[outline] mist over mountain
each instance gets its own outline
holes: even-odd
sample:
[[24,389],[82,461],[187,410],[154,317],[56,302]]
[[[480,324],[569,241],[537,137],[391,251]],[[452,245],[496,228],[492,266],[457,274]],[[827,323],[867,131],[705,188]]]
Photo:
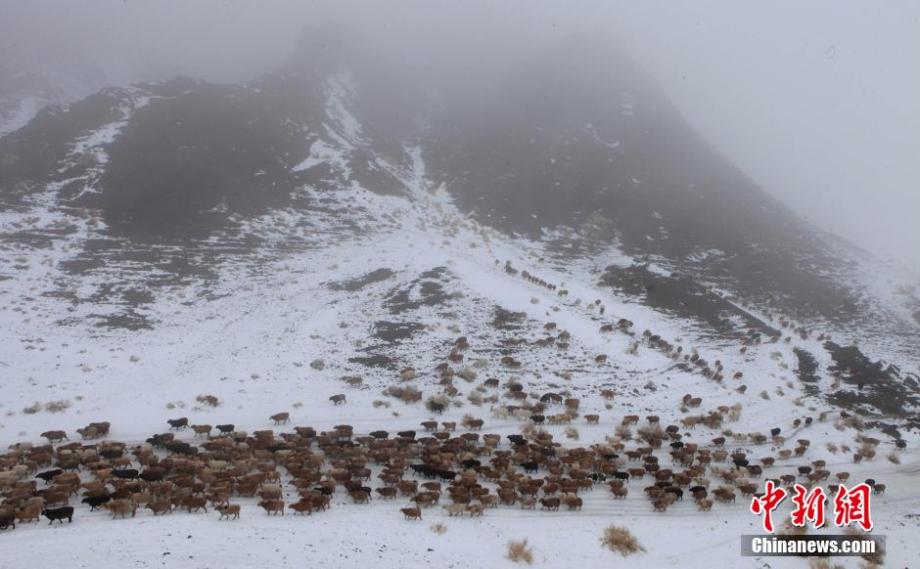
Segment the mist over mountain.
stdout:
[[[870,480],[877,530],[888,538],[891,565],[909,565],[920,438],[920,277],[816,225],[741,166],[750,151],[728,152],[688,114],[677,90],[636,58],[636,45],[544,9],[520,17],[520,30],[494,20],[453,8],[433,19],[412,12],[394,26],[404,4],[387,3],[351,23],[308,26],[272,66],[254,75],[258,53],[221,73],[195,73],[209,30],[187,36],[190,62],[148,64],[189,73],[153,73],[126,54],[140,80],[74,65],[68,74],[22,72],[28,65],[0,67],[0,184],[0,360],[6,394],[0,401],[0,528],[20,522],[10,557],[18,567],[66,556],[104,569],[157,559],[178,566],[263,564],[281,568],[309,562],[329,565],[512,567],[508,542],[526,535],[545,567],[607,567],[614,553],[597,544],[608,523],[623,524],[643,542],[642,566],[719,567],[737,548],[732,536],[756,526],[747,503],[766,479],[820,486]],[[260,22],[273,19],[279,36],[294,25],[267,14],[244,23],[238,6],[231,22],[208,22],[246,47]],[[107,494],[70,501],[60,487],[72,480]],[[46,518],[74,516],[73,524],[29,524],[36,497]],[[142,8],[126,4],[113,23]],[[224,501],[242,516],[226,521]],[[93,30],[91,12],[74,17]],[[15,517],[3,509],[19,499]]]

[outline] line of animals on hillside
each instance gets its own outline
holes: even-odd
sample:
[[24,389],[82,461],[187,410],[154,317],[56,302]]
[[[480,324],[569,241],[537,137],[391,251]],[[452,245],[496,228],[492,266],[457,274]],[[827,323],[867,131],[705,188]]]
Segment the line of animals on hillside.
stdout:
[[[91,510],[106,509],[116,518],[134,517],[140,507],[162,516],[180,508],[190,513],[215,509],[222,519],[240,517],[240,503],[230,503],[233,498],[259,498],[258,505],[270,515],[283,515],[286,510],[305,515],[327,511],[340,487],[355,504],[368,504],[374,495],[383,500],[408,499],[409,505],[399,510],[406,519],[421,519],[423,510],[440,503],[446,493],[450,503],[443,506],[449,516],[481,516],[490,508],[519,505],[523,509],[581,510],[583,493],[605,485],[614,500],[628,496],[630,481],[652,479],[642,490],[654,510],[663,512],[689,492],[701,511],[709,511],[715,502],[735,503],[737,493],[755,497],[765,471],[777,466],[775,460],[793,457],[791,449],[777,449],[786,442],[777,426],[769,439],[759,434],[734,435],[737,442],[770,444],[776,453],[753,459],[743,447],[728,452],[725,437],[717,437],[702,445],[688,440],[676,424],[661,429],[658,416],[648,416],[638,431],[640,441],[628,449],[626,440],[567,449],[553,440],[553,434],[534,428],[523,428],[520,434],[507,435],[507,447],[499,434],[480,434],[484,420],[467,417],[461,424],[467,431],[457,435],[455,422],[423,421],[423,431],[408,430],[394,434],[379,430],[357,437],[349,424],[321,433],[310,427],[294,427],[293,432],[256,431],[250,434],[236,430],[234,424],[219,425],[216,437],[189,424],[188,418],[169,419],[170,430],[135,446],[108,439],[109,423],[94,423],[81,430],[86,442],[66,442],[66,432],[47,431],[48,445],[14,444],[0,458],[0,529],[15,528],[16,523],[37,522],[42,515],[52,523],[73,520],[75,510],[69,501],[78,494]],[[771,478],[777,485],[820,484],[831,477],[824,460],[814,460]],[[299,498],[285,503],[283,473]],[[798,439],[795,458],[806,455],[811,441]],[[278,425],[289,422],[289,413],[279,413],[269,418]],[[620,425],[638,425],[638,415],[623,416]],[[191,427],[195,434],[189,442],[175,435]],[[877,495],[887,490],[884,484],[868,479]],[[840,483],[849,480],[849,472],[837,472],[833,476]],[[373,466],[377,466],[379,485],[372,489]],[[878,440],[862,437],[863,445],[878,445]],[[196,442],[197,435],[208,435],[208,439]]]

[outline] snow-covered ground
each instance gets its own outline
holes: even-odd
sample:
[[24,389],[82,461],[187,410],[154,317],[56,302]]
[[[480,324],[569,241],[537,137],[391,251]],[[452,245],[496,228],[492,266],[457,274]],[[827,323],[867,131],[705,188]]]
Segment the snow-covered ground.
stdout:
[[[349,423],[358,431],[417,429],[432,416],[422,403],[406,404],[383,394],[404,367],[415,367],[419,377],[411,382],[427,396],[443,393],[435,370],[461,335],[471,344],[455,371],[471,368],[478,376],[468,383],[456,377],[457,401],[438,420],[459,420],[467,414],[485,419],[484,433],[514,434],[527,422],[491,409],[510,402],[477,405],[466,397],[488,377],[522,382],[527,393],[561,392],[581,399],[581,414],[600,414],[598,426],[575,420],[579,440],[567,438],[563,424],[545,426],[563,446],[585,446],[610,440],[625,414],[658,415],[665,426],[689,415],[741,404],[740,416],[722,427],[736,433],[766,433],[779,426],[789,441],[806,437],[812,444],[804,458],[780,460],[765,474],[778,476],[812,460],[825,459],[830,472],[850,471],[853,481],[873,477],[889,489],[873,500],[876,533],[887,536],[889,567],[912,566],[920,555],[915,538],[920,522],[920,462],[916,433],[904,433],[908,449],[895,453],[891,437],[872,431],[861,433],[882,440],[876,459],[853,465],[850,452],[831,452],[826,443],[856,447],[857,430],[838,423],[839,411],[807,393],[795,374],[797,346],[817,357],[820,390],[833,390],[829,358],[816,337],[742,347],[740,340],[701,334],[699,325],[664,314],[597,282],[606,265],[631,263],[616,247],[593,257],[562,262],[539,242],[504,236],[459,213],[443,190],[428,187],[418,151],[411,166],[379,165],[403,179],[411,196],[380,196],[355,184],[332,193],[303,189],[316,211],[279,210],[241,224],[241,233],[262,238],[262,253],[230,258],[215,269],[219,276],[169,283],[168,275],[124,263],[76,274],[60,268],[105,232],[101,222],[80,212],[57,208],[39,194],[29,211],[3,212],[0,225],[5,234],[27,230],[55,236],[35,249],[10,241],[0,252],[0,353],[0,445],[34,442],[48,429],[74,430],[96,420],[112,422],[110,438],[136,444],[167,428],[166,419],[187,416],[192,424],[232,423],[246,431],[273,428],[268,416],[288,410],[292,424],[325,429]],[[747,498],[700,513],[690,498],[656,513],[634,480],[628,499],[614,501],[604,485],[586,494],[582,512],[542,512],[502,506],[478,518],[450,518],[440,509],[425,510],[423,522],[404,521],[398,510],[405,501],[353,505],[340,490],[329,512],[311,516],[270,517],[247,498],[239,521],[218,521],[216,513],[154,516],[142,509],[134,519],[112,521],[109,514],[79,506],[73,525],[24,524],[0,535],[0,568],[38,566],[63,560],[71,567],[271,567],[501,567],[514,565],[504,557],[508,540],[529,539],[537,566],[568,568],[636,565],[661,567],[806,567],[806,560],[741,558],[739,535],[759,532],[760,520],[747,511]],[[300,167],[326,162],[347,164],[346,147],[361,135],[344,106],[335,106],[337,123],[326,128],[344,138],[314,144],[317,154]],[[724,367],[721,383],[689,369],[643,340],[644,329]],[[610,524],[628,526],[648,551],[626,560],[600,546],[601,531]],[[96,325],[99,315],[116,315],[127,308],[143,312],[152,327],[134,330]],[[118,135],[118,123],[78,140],[74,151],[93,152],[104,166],[103,143]],[[754,459],[777,454],[777,447],[730,438],[726,448],[747,450]],[[131,306],[115,294],[97,296],[105,287],[150,292],[150,301]],[[724,432],[700,426],[684,431],[688,440],[705,444]],[[497,308],[525,315],[510,328],[494,325]],[[537,341],[565,330],[571,335],[568,348]],[[633,333],[599,330],[624,318],[634,322]],[[685,393],[702,398],[700,409],[680,409]],[[348,95],[345,79],[329,85],[332,99]],[[509,353],[523,363],[518,370],[502,366],[499,359]],[[522,278],[522,270],[558,287],[555,291]],[[195,402],[205,393],[221,400],[214,408]],[[348,404],[335,406],[327,398],[345,392]],[[349,387],[342,377],[362,376],[362,386]],[[812,425],[795,428],[795,419],[816,418]],[[62,412],[47,411],[50,402],[64,402]],[[603,388],[617,392],[612,402],[600,395]],[[443,535],[429,529],[434,522],[447,526]]]
[[[743,355],[736,346],[693,344],[694,328],[595,285],[590,274],[576,265],[568,273],[541,263],[541,245],[503,237],[463,219],[438,192],[416,202],[352,189],[337,198],[368,201],[380,219],[393,219],[367,235],[352,235],[289,254],[255,271],[244,263],[226,267],[209,300],[197,299],[194,286],[161,297],[149,308],[156,323],[152,330],[127,331],[57,323],[83,309],[49,297],[24,298],[56,276],[56,264],[67,251],[46,251],[48,263],[29,258],[30,267],[4,282],[0,351],[4,380],[0,442],[39,441],[39,433],[54,427],[72,432],[90,421],[111,421],[111,439],[136,442],[166,429],[165,419],[187,415],[192,423],[233,423],[244,429],[270,428],[269,414],[290,410],[293,423],[324,429],[347,422],[359,431],[414,429],[431,415],[421,403],[406,405],[380,393],[396,381],[397,372],[348,361],[374,342],[400,366],[414,366],[421,374],[415,383],[428,395],[440,392],[432,368],[446,356],[453,339],[465,334],[472,345],[467,360],[486,359],[474,385],[486,377],[521,378],[531,391],[565,390],[582,399],[582,413],[597,412],[603,418],[597,427],[576,422],[580,441],[566,441],[562,426],[545,427],[573,447],[605,440],[625,414],[658,414],[667,425],[681,418],[680,399],[686,392],[703,398],[702,410],[742,403],[741,419],[727,426],[736,432],[765,432],[776,425],[792,431],[792,420],[824,410],[822,402],[802,395],[791,347],[799,343],[820,356],[816,340],[753,346]],[[478,519],[449,519],[439,510],[426,511],[423,523],[403,521],[394,503],[354,506],[339,495],[331,512],[310,517],[268,517],[249,500],[239,521],[219,522],[216,515],[175,514],[156,518],[143,511],[135,519],[112,521],[107,513],[80,510],[72,526],[22,525],[1,540],[3,566],[16,567],[43,559],[64,559],[77,566],[159,565],[180,567],[297,566],[308,564],[405,566],[410,563],[456,567],[507,566],[504,554],[508,540],[528,538],[540,567],[598,567],[625,562],[599,545],[601,530],[609,524],[628,525],[648,551],[633,561],[648,566],[763,566],[764,560],[739,557],[739,535],[758,532],[759,520],[748,512],[744,500],[700,514],[689,500],[657,514],[635,486],[626,501],[613,501],[604,487],[587,494],[584,511],[552,513],[501,507]],[[888,493],[873,502],[878,534],[887,535],[890,566],[909,566],[915,559],[920,463],[912,438],[899,466],[885,461],[886,449],[875,461],[853,466],[847,456],[829,454],[823,443],[853,444],[854,430],[837,431],[831,418],[796,433],[814,441],[807,458],[827,457],[830,471],[849,470],[855,479],[871,476],[888,484]],[[643,344],[634,356],[626,352],[634,338],[621,332],[599,333],[599,326],[621,318],[633,320],[637,331],[648,329],[724,365],[727,379],[720,383],[674,368],[673,360]],[[519,335],[531,341],[540,336],[547,321],[572,334],[570,349],[528,346],[515,355],[525,363],[520,371],[502,369],[496,349],[504,333],[490,325],[496,306],[528,315]],[[468,404],[446,411],[443,421],[469,414],[486,418],[485,432],[516,433],[522,422],[492,416],[488,408]],[[373,338],[377,321],[419,322],[425,329],[393,345]],[[446,301],[426,306],[418,276],[439,267]],[[360,277],[381,267],[394,275],[351,292],[329,285]],[[508,261],[516,270],[525,270],[570,291],[567,298],[504,270]],[[70,404],[64,412],[22,412],[29,405],[61,400]],[[386,301],[402,288],[413,307],[392,312]],[[597,393],[602,386],[618,391],[611,410]],[[194,402],[202,394],[216,395],[222,403],[213,409]],[[363,388],[347,388],[339,378],[350,375],[364,376]],[[691,440],[707,441],[720,433],[696,427]],[[804,560],[770,559],[771,566],[803,567]],[[331,406],[329,395],[347,393],[347,405]],[[773,468],[782,473],[799,463],[794,459]],[[428,528],[435,521],[447,525],[441,536]],[[750,448],[755,456],[768,453],[770,445]],[[590,304],[599,299],[606,310],[602,317]],[[593,363],[596,354],[608,354],[607,364]],[[373,400],[390,400],[391,407],[373,407]],[[734,391],[740,382],[749,385],[744,396]],[[326,364],[321,371],[309,365],[319,358]],[[735,370],[744,372],[743,380],[730,379]]]

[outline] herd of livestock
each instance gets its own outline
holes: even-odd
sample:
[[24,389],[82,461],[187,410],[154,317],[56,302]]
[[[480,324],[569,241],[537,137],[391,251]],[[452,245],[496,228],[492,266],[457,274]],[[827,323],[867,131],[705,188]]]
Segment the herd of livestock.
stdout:
[[[798,482],[810,486],[830,480],[848,481],[849,473],[828,471],[824,460],[807,460],[810,441],[799,438],[790,449],[778,426],[769,434],[736,434],[697,443],[679,425],[660,426],[658,417],[623,416],[617,425],[638,427],[638,438],[585,446],[567,446],[555,441],[552,434],[529,423],[517,435],[482,434],[484,420],[467,417],[458,426],[456,422],[424,421],[418,431],[355,433],[351,425],[340,425],[326,432],[299,426],[286,433],[267,430],[243,433],[231,425],[190,425],[186,418],[169,420],[170,429],[135,445],[109,439],[109,422],[93,423],[79,430],[84,440],[71,442],[64,431],[47,431],[47,445],[15,444],[0,456],[0,529],[47,518],[50,523],[73,522],[75,500],[92,510],[106,509],[116,518],[135,517],[139,508],[159,516],[178,510],[188,513],[218,511],[221,518],[238,518],[241,498],[254,500],[269,515],[322,513],[330,509],[338,495],[358,505],[377,500],[406,502],[399,512],[408,519],[421,519],[425,510],[440,503],[449,516],[481,516],[490,508],[507,507],[553,511],[582,509],[582,494],[601,488],[614,500],[626,498],[631,490],[645,495],[654,511],[663,511],[690,496],[700,511],[710,510],[715,503],[732,504],[741,496],[756,496],[765,476],[786,487]],[[279,426],[290,421],[287,412],[270,417]],[[885,485],[869,480],[876,493],[884,492]]]

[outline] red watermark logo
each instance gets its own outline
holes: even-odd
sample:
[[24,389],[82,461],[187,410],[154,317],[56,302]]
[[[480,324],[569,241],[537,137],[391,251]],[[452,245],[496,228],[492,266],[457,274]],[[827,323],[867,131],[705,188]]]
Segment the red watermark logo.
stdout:
[[[864,531],[870,531],[873,527],[870,509],[871,488],[867,483],[861,483],[849,489],[844,485],[840,484],[832,501],[834,526],[843,527],[858,524]],[[809,523],[815,528],[820,528],[826,524],[825,510],[828,497],[823,488],[817,487],[810,490],[797,482],[793,487],[792,501],[794,506],[791,516],[791,524],[801,527]],[[753,514],[761,515],[764,532],[774,533],[772,514],[788,495],[787,490],[778,486],[771,480],[766,480],[764,493],[752,499],[750,510]]]

